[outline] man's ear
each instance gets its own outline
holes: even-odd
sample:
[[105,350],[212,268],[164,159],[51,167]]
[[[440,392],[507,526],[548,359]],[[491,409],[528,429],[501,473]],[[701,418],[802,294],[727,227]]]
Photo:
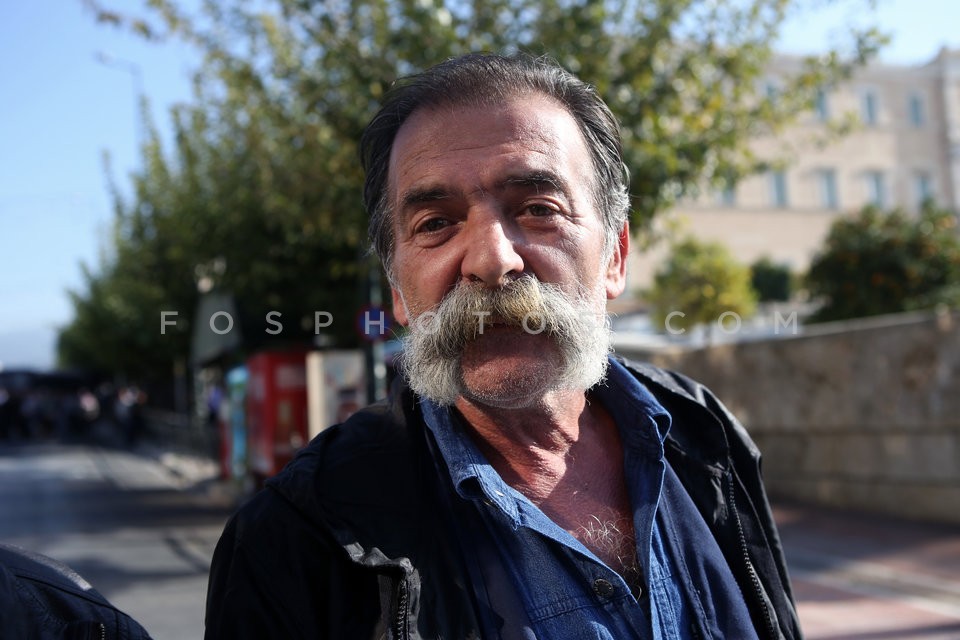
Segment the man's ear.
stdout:
[[627,258],[629,254],[630,245],[629,222],[624,222],[617,241],[608,263],[606,273],[606,285],[607,299],[613,299],[617,297],[625,290],[626,284]]
[[399,324],[403,326],[408,326],[409,320],[405,305],[403,301],[401,293],[395,288],[391,287],[393,314],[394,317]]

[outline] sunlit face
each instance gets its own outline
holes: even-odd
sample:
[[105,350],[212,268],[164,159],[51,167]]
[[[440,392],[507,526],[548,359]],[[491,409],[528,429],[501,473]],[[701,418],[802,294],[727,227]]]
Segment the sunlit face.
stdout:
[[[573,117],[551,98],[533,93],[490,107],[455,107],[417,110],[398,131],[390,159],[388,194],[396,245],[392,264],[394,314],[403,325],[432,309],[461,281],[496,289],[520,275],[531,275],[543,282],[559,285],[569,296],[584,295],[597,313],[602,313],[606,300],[623,292],[627,243],[626,226],[611,256],[605,256],[603,227],[592,197],[593,167],[588,149]],[[529,397],[550,380],[550,370],[557,365],[557,351],[546,336],[494,324],[466,346],[460,360],[466,394],[489,400]]]

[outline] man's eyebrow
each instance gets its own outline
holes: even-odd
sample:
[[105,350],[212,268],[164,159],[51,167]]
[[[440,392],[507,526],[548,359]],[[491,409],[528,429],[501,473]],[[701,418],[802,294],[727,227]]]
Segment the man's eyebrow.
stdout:
[[[500,188],[521,187],[535,188],[539,191],[559,192],[569,199],[569,191],[567,182],[556,173],[546,170],[535,170],[508,176],[500,182]],[[442,187],[426,186],[424,187],[411,189],[401,195],[399,204],[401,211],[415,209],[418,205],[430,203],[452,198],[454,194]]]
[[420,204],[427,203],[450,198],[451,194],[447,191],[441,188],[434,188],[429,187],[425,188],[416,188],[408,191],[402,195],[400,204],[401,210],[409,208]]
[[557,192],[567,196],[569,195],[568,185],[562,178],[553,172],[541,170],[537,170],[522,174],[510,176],[503,181],[504,187],[517,186],[535,187],[539,190],[545,188],[545,190]]

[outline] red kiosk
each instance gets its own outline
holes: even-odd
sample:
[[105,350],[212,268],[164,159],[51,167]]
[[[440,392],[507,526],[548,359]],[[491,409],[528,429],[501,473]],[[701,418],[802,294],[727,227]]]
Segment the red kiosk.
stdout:
[[260,352],[247,360],[248,382],[246,403],[249,452],[249,467],[258,484],[279,471],[308,440],[307,394],[306,375],[306,351]]

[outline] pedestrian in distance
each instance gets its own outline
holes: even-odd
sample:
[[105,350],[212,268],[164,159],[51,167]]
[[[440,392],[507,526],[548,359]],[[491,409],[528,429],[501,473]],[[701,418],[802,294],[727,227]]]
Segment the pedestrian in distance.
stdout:
[[617,121],[593,88],[547,59],[474,54],[452,59],[394,85],[360,141],[371,240],[391,283],[394,316],[407,328],[398,381],[386,399],[325,430],[230,519],[214,554],[207,601],[206,638],[628,639],[633,638],[797,639],[801,634],[781,547],[759,472],[759,453],[742,426],[707,389],[679,374],[612,356],[605,303],[624,292],[629,245],[628,188]]

